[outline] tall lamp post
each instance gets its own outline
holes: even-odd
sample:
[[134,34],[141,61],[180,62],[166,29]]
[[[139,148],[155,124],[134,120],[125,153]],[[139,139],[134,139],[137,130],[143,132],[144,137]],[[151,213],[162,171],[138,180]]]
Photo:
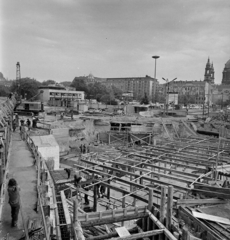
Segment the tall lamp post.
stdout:
[[[156,55],[151,57],[155,59],[155,68],[154,75],[154,79],[156,79],[156,63],[158,58],[159,58],[161,57]],[[155,99],[155,103],[156,101],[156,90],[155,93],[155,97],[154,95]]]

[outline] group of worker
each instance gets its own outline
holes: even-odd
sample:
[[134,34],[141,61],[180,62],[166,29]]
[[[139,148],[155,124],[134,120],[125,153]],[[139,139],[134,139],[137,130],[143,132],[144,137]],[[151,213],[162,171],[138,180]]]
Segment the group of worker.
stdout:
[[80,148],[80,152],[83,154],[91,152],[90,151],[90,146],[88,145],[87,147],[86,144],[81,144],[79,148]]
[[[15,113],[13,117],[12,126],[14,133],[16,130],[18,126],[20,131],[20,132],[25,130],[25,127],[29,128],[27,129],[30,130],[31,128],[31,120],[28,118],[25,123],[25,119],[20,119],[19,121],[19,117],[17,113]],[[32,127],[35,128],[37,127],[38,118],[34,116],[32,116]],[[20,125],[19,123],[20,121]]]
[[[96,196],[99,198],[104,198],[106,190],[106,187],[104,185],[100,184],[96,184],[95,186],[96,190]],[[85,191],[84,200],[86,205],[89,205],[88,195],[87,193],[91,188],[91,184],[89,183],[87,184],[83,184],[83,188]],[[74,185],[77,189],[79,187],[79,183],[80,183],[82,179],[83,178],[74,173]],[[65,168],[64,170],[66,171],[67,175],[67,179],[70,179],[72,169],[70,168]],[[95,179],[99,181],[97,182],[103,181],[104,177],[101,178],[101,177],[97,175],[96,174]]]

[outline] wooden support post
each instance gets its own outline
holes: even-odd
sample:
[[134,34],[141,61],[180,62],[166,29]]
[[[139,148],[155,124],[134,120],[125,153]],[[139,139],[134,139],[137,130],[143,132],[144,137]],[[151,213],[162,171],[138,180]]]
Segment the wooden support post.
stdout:
[[[125,196],[125,193],[123,191],[122,196],[123,196],[122,201],[122,208],[125,209],[126,205],[125,203],[126,199],[124,196]],[[124,226],[124,220],[122,223],[122,226]]]
[[78,198],[74,199],[74,205],[73,214],[73,218],[74,224],[78,219],[78,199],[76,199]]
[[[140,179],[140,183],[142,186],[143,183],[143,179],[141,177]],[[140,168],[143,168],[143,165],[141,163]],[[142,171],[140,171],[140,176],[142,176]]]
[[95,185],[94,186],[94,197],[93,195],[94,199],[93,205],[93,209],[96,213],[97,209],[97,187],[99,186]]
[[156,224],[159,229],[164,229],[164,235],[168,238],[166,239],[172,240],[176,240],[176,239],[170,231],[166,228],[165,227],[151,212],[147,210],[147,211],[149,215],[149,216],[154,223]]
[[163,225],[164,224],[165,212],[166,195],[166,188],[167,187],[163,186],[161,188],[161,196],[160,211],[160,221]]
[[[130,184],[130,192],[133,192],[133,185]],[[132,174],[131,176],[130,174],[130,182],[132,182],[133,178]],[[131,170],[130,169],[130,171],[131,171]]]
[[151,188],[149,188],[149,195],[148,208],[150,212],[152,212],[153,204],[153,189]]
[[166,226],[169,231],[171,231],[172,219],[173,202],[173,186],[170,185],[168,188],[167,206],[167,213]]
[[[151,187],[149,190],[149,194],[148,209],[151,213],[153,209],[153,190]],[[148,216],[147,223],[147,231],[152,230],[150,229],[151,227],[151,220]]]
[[[151,167],[151,170],[152,172],[155,171],[155,168],[153,167]],[[151,174],[151,178],[153,179],[154,178],[154,174],[152,173]],[[154,181],[150,182],[153,184],[154,184]]]
[[[165,214],[165,210],[166,196],[166,188],[167,187],[163,186],[161,188],[161,196],[160,211],[160,215],[159,219],[162,224],[164,225]],[[163,240],[165,239],[164,235],[161,234],[159,237],[159,240]]]
[[[111,188],[107,187],[107,199],[110,200],[110,189]],[[110,184],[110,180],[108,180],[108,184]]]

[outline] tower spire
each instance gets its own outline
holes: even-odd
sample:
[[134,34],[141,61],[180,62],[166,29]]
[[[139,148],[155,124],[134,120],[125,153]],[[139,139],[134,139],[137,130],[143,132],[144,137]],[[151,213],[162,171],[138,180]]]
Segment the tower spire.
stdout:
[[21,78],[20,65],[19,61],[18,63],[17,61],[16,68],[16,80],[22,79]]

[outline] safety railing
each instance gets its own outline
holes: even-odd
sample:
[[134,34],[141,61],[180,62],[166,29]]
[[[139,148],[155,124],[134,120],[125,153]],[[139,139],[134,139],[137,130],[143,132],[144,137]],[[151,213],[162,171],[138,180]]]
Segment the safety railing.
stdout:
[[[49,170],[45,161],[42,157],[39,151],[37,146],[35,145],[28,132],[25,131],[24,134],[25,138],[24,138],[27,143],[28,146],[32,152],[35,160],[34,164],[36,165],[37,169],[37,182],[38,200],[38,204],[41,211],[43,224],[44,225],[45,235],[47,240],[51,239],[50,238],[50,230],[46,222],[45,215],[43,209],[43,203],[45,202],[40,191],[41,186],[45,186],[45,184],[41,176],[42,172],[48,173],[47,174],[47,178],[49,186],[51,189],[53,198],[52,201],[53,205],[55,206],[57,205],[56,201],[56,197],[54,185]],[[61,240],[61,236],[60,232],[58,212],[57,208],[55,207],[54,206],[55,220],[55,227],[57,235],[57,240]]]

